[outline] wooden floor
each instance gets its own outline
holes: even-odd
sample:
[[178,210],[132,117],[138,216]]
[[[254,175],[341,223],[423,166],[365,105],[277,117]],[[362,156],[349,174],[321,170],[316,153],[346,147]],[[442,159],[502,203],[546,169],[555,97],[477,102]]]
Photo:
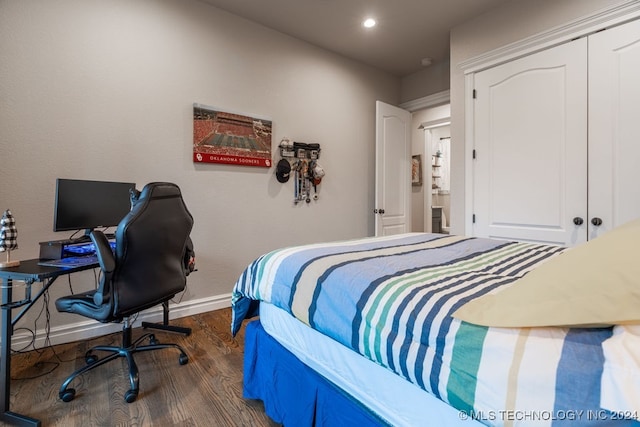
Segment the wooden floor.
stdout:
[[[193,331],[189,337],[165,332],[154,332],[159,342],[174,342],[180,344],[189,355],[189,363],[183,366],[178,363],[178,350],[170,349],[139,353],[135,357],[140,373],[140,391],[137,400],[129,405],[123,397],[129,386],[126,362],[121,358],[106,364],[76,379],[71,385],[77,392],[74,400],[66,404],[58,398],[59,387],[69,374],[84,364],[84,351],[95,345],[119,344],[121,339],[118,333],[86,341],[60,345],[37,351],[12,356],[11,410],[40,419],[44,426],[222,426],[277,426],[265,415],[262,402],[242,399],[242,366],[244,342],[244,327],[235,339],[230,336],[230,308],[173,320],[172,324],[191,327]],[[138,328],[134,330],[134,339],[144,332]]]

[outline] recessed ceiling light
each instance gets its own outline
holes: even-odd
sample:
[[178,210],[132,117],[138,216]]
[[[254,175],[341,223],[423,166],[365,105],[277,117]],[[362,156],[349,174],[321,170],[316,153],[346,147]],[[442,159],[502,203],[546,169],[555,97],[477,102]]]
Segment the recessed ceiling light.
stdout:
[[368,18],[364,20],[362,24],[365,28],[371,28],[375,26],[376,24],[376,20],[372,18]]

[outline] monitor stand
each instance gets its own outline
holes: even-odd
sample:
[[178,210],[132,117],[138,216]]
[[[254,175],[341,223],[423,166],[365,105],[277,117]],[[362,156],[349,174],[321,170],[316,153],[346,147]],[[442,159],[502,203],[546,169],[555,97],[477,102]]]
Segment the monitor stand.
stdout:
[[[81,243],[82,242],[87,242],[91,241],[90,235],[93,230],[95,229],[91,228],[89,229],[85,229],[83,235],[73,240],[76,241],[76,240]],[[104,231],[105,236],[109,239],[111,239],[115,237],[115,233],[106,233],[106,228]]]

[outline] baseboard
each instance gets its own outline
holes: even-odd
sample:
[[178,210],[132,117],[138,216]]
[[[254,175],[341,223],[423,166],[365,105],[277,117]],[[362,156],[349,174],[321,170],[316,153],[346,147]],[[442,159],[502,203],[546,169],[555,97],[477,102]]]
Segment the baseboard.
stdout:
[[[120,331],[123,326],[119,323],[101,323],[78,316],[81,321],[74,323],[52,328],[49,333],[49,343],[54,345],[83,340]],[[231,294],[225,294],[174,304],[170,302],[170,320],[224,308],[231,306]],[[142,321],[153,322],[162,322],[162,307],[158,306],[140,313],[132,326],[138,327]],[[19,331],[12,336],[12,349],[20,349],[29,345],[33,338],[31,335]],[[36,333],[35,348],[43,348],[47,338],[45,329],[39,329]],[[27,350],[34,348],[30,346]]]

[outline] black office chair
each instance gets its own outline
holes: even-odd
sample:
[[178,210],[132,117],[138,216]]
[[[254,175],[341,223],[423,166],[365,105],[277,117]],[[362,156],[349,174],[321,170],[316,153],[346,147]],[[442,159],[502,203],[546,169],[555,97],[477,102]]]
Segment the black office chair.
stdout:
[[[124,398],[128,404],[136,400],[139,390],[138,369],[133,357],[133,353],[174,347],[180,352],[179,359],[180,366],[188,363],[188,356],[178,344],[159,344],[154,335],[147,333],[133,342],[130,316],[154,306],[167,303],[175,295],[185,289],[187,276],[193,269],[193,251],[189,235],[193,225],[193,219],[183,200],[178,186],[170,183],[150,183],[139,193],[132,194],[132,209],[119,224],[115,233],[116,245],[114,254],[105,235],[99,231],[94,231],[89,235],[95,246],[102,274],[98,289],[60,298],[56,302],[57,311],[77,314],[103,322],[123,322],[122,346],[96,346],[85,353],[86,365],[67,378],[60,388],[59,395],[64,402],[73,401],[76,391],[68,386],[78,376],[110,361],[125,356],[129,366],[130,389],[125,394]],[[100,359],[94,355],[93,351],[104,351],[112,353]],[[150,345],[141,345],[147,338]]]

